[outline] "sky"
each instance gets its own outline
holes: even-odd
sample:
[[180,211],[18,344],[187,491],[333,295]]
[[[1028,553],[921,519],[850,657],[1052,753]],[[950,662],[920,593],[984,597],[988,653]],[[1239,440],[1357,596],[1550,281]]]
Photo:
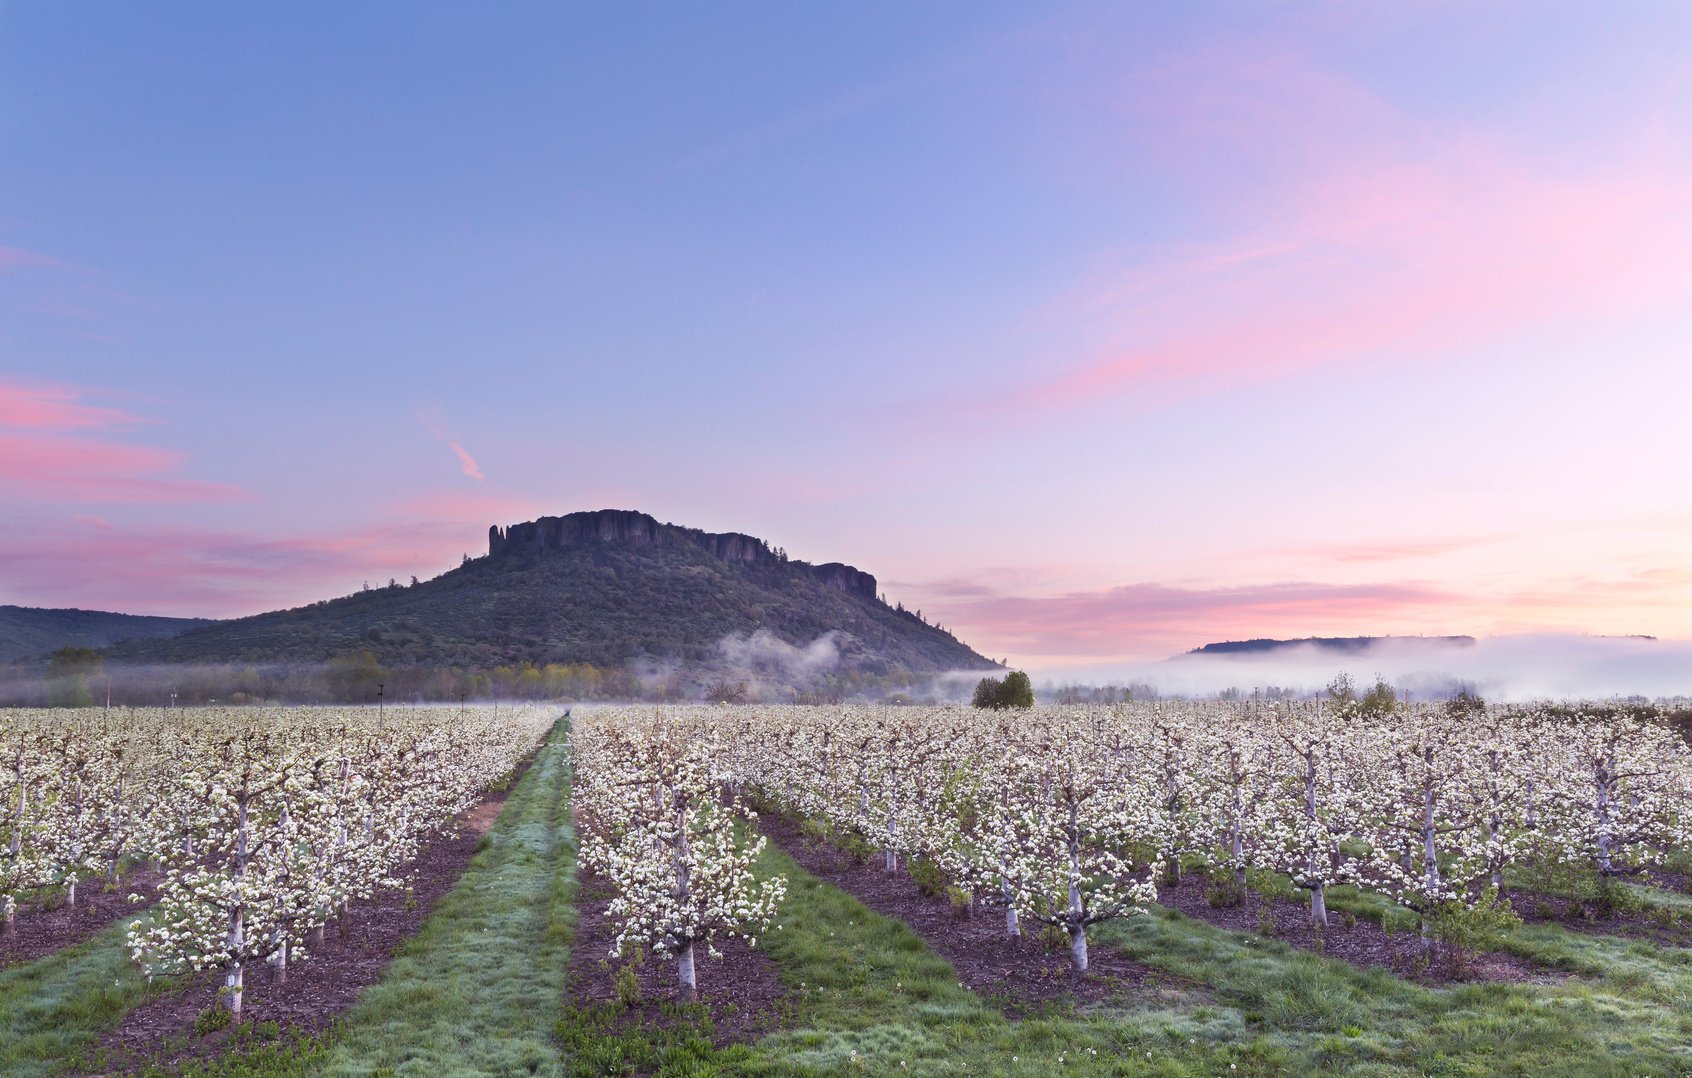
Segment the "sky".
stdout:
[[1569,633],[1692,636],[1692,6],[1495,3],[1001,4],[0,4],[0,603],[222,618],[437,573],[485,550],[487,526],[584,509],[632,508],[696,528],[750,532],[811,561],[847,560],[990,656],[1045,671],[1141,663],[1216,640],[1266,636]]

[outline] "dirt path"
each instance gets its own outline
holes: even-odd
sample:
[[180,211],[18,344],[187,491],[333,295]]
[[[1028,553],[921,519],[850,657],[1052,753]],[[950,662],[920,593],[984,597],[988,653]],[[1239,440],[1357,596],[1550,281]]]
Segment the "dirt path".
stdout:
[[[123,876],[115,889],[107,891],[103,880],[87,881],[79,887],[78,905],[73,909],[62,905],[48,909],[35,909],[24,903],[17,912],[16,929],[10,934],[0,932],[0,969],[35,960],[98,935],[115,922],[136,913],[155,901],[157,872],[139,868]],[[139,901],[131,901],[130,894],[140,895]]]

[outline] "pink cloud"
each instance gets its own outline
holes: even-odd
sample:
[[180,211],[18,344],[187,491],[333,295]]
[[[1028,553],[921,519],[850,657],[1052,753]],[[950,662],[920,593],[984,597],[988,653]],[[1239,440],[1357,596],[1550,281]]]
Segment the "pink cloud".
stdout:
[[404,580],[412,573],[431,576],[458,563],[460,553],[479,552],[480,530],[446,522],[404,521],[373,527],[298,536],[266,537],[214,530],[136,528],[112,529],[84,520],[0,533],[0,600],[28,605],[67,606],[189,616],[240,616],[348,593],[367,583],[379,587],[391,577]]
[[478,481],[485,481],[485,477],[478,463],[448,428],[438,408],[428,407],[419,409],[416,414],[419,422],[425,429],[438,440],[447,445],[459,461],[461,471],[465,476]]
[[184,479],[176,475],[187,456],[176,450],[89,437],[79,432],[134,425],[146,421],[125,411],[84,403],[88,391],[71,386],[0,383],[0,485],[24,494],[34,501],[91,501],[141,503],[171,503],[232,500],[247,496],[241,488],[227,484]]
[[1297,51],[1234,45],[1211,48],[1140,70],[1088,103],[1118,110],[1126,125],[1123,168],[1165,167],[1211,221],[1233,221],[1232,229],[1205,241],[1114,254],[1124,267],[1102,271],[1053,299],[1038,318],[1060,336],[1083,343],[1044,357],[1022,383],[962,398],[953,408],[966,416],[1052,415],[1100,404],[1145,410],[1175,400],[1332,366],[1437,361],[1515,334],[1681,309],[1692,294],[1692,166],[1670,154],[1642,121],[1638,137],[1577,163],[1529,154],[1499,132],[1426,127],[1352,81],[1316,69]]
[[1182,649],[1218,639],[1242,636],[1306,635],[1338,631],[1360,624],[1375,626],[1401,622],[1405,615],[1420,615],[1453,605],[1454,597],[1443,590],[1419,583],[1352,585],[1294,582],[1208,588],[1190,588],[1148,583],[1044,597],[968,593],[955,581],[947,583],[948,600],[941,621],[958,626],[963,637],[997,654],[1106,658]]
[[242,488],[229,484],[182,479],[170,475],[187,457],[180,452],[147,446],[47,435],[17,435],[0,432],[0,482],[22,490],[38,501],[93,500],[109,502],[166,503],[237,500],[248,496]]
[[448,442],[450,448],[460,460],[462,472],[468,477],[482,482],[485,477],[475,459],[455,439]]
[[94,429],[137,424],[143,422],[141,418],[120,410],[82,403],[83,391],[74,387],[59,385],[38,385],[0,382],[0,428],[22,429],[59,432],[82,429]]

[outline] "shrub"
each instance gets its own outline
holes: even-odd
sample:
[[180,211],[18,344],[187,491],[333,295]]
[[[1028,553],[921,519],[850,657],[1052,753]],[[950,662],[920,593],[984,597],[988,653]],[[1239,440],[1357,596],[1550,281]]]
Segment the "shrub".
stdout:
[[227,1028],[231,1024],[232,1014],[227,1008],[215,1004],[197,1013],[192,1026],[193,1035],[203,1037],[213,1032]]
[[948,882],[944,874],[936,864],[927,858],[914,857],[909,860],[908,867],[910,875],[921,893],[929,897],[938,897],[946,893]]
[[877,852],[874,846],[854,831],[841,831],[834,836],[834,846],[858,865],[867,863]]
[[1208,904],[1213,908],[1234,908],[1242,904],[1245,897],[1245,889],[1241,885],[1236,870],[1221,865],[1209,869],[1206,874],[1205,895]]
[[[631,962],[620,967],[614,977],[613,983],[615,998],[624,1008],[631,1009],[639,1006],[644,1002],[644,998],[635,964]],[[641,950],[636,953],[645,954]]]

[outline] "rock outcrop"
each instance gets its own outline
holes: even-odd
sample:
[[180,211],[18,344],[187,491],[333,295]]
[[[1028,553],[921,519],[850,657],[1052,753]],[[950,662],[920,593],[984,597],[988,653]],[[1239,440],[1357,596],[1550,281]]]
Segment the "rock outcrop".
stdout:
[[765,540],[741,533],[714,533],[660,522],[646,513],[627,510],[601,510],[579,512],[501,527],[496,525],[489,529],[489,557],[499,557],[526,550],[558,549],[589,543],[623,543],[638,546],[693,546],[722,561],[752,565],[786,565],[797,571],[811,573],[822,585],[870,600],[879,598],[875,576],[839,562],[819,565],[788,559],[773,549]]

